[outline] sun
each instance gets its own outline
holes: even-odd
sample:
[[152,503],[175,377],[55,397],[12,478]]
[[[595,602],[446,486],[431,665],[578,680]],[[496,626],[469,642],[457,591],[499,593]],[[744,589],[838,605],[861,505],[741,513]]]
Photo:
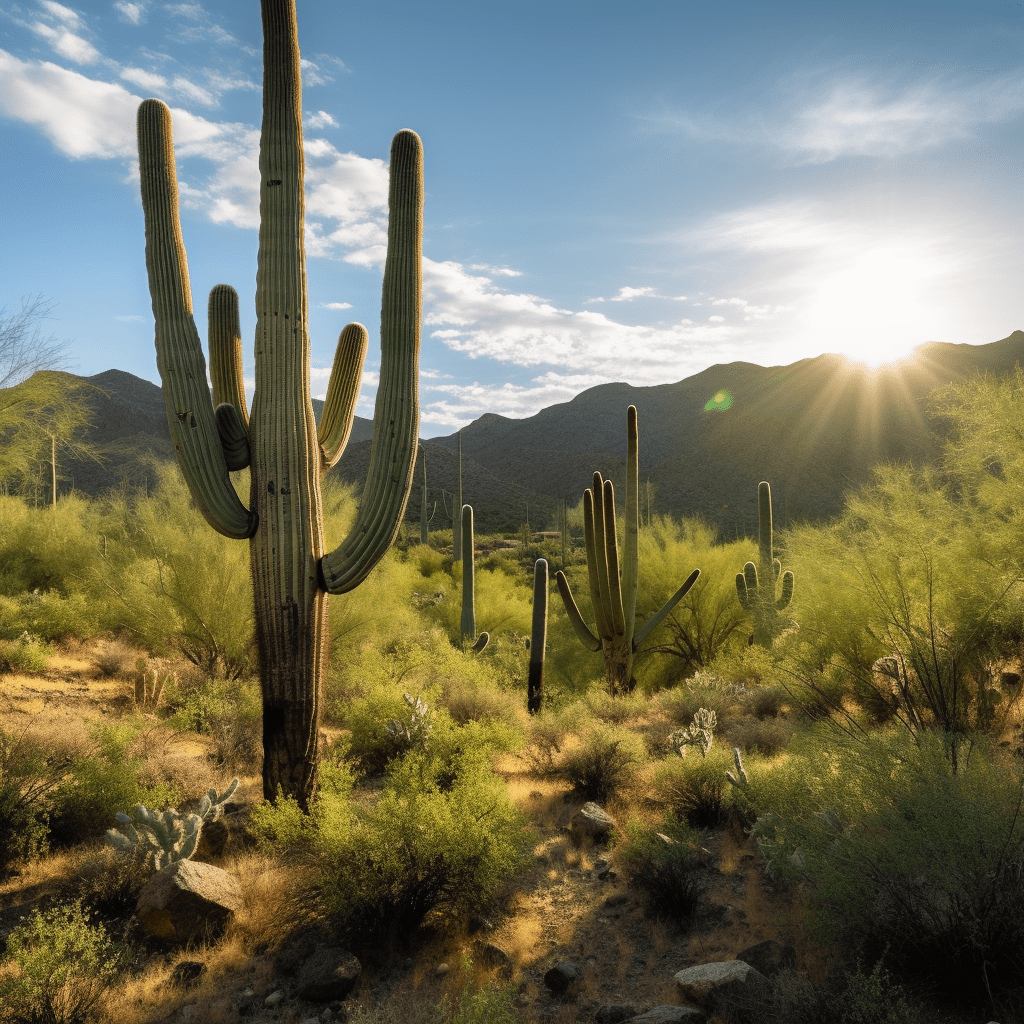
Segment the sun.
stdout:
[[810,303],[799,317],[818,351],[840,353],[874,368],[909,356],[916,346],[927,340],[935,309],[925,302],[923,294],[935,273],[928,259],[890,249],[878,249],[858,257],[853,263],[823,279],[813,291]]

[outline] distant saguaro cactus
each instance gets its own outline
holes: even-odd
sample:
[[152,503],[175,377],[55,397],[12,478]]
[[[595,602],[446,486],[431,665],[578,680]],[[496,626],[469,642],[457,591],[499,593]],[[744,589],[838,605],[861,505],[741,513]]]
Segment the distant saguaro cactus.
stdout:
[[[305,808],[315,789],[322,688],[329,647],[326,594],[347,592],[358,586],[394,541],[403,517],[413,474],[418,428],[417,369],[421,312],[421,248],[424,186],[422,145],[412,130],[397,133],[391,147],[388,240],[381,315],[381,364],[369,471],[354,528],[336,551],[324,553],[320,478],[342,455],[350,432],[367,342],[366,328],[352,323],[341,332],[318,432],[310,399],[310,349],[304,245],[304,177],[300,61],[294,0],[261,0],[264,40],[263,120],[260,143],[260,220],[256,291],[255,396],[250,419],[245,410],[236,296],[232,288],[218,286],[210,296],[210,365],[216,412],[207,386],[206,364],[193,317],[186,256],[180,229],[170,111],[160,100],[144,100],[138,114],[141,187],[146,226],[146,259],[156,327],[156,347],[172,438],[179,464],[198,508],[215,529],[232,538],[249,538],[263,706],[263,795],[273,801],[281,790]],[[249,509],[238,498],[228,473],[248,465],[252,468]]]
[[547,626],[548,591],[548,562],[542,558],[535,561],[532,623],[528,683],[528,694],[527,707],[530,714],[537,714],[542,709],[545,655]]
[[613,485],[595,471],[593,488],[584,492],[584,521],[590,590],[596,619],[597,635],[589,630],[574,600],[564,571],[556,572],[556,582],[571,623],[581,643],[590,650],[603,653],[605,660],[607,682],[611,696],[634,688],[632,668],[634,655],[645,638],[671,611],[696,582],[701,570],[695,569],[675,594],[638,630],[636,626],[636,602],[638,590],[638,428],[636,407],[630,406],[627,411],[627,473],[624,542],[621,580]]
[[462,596],[461,633],[463,646],[469,644],[475,652],[481,652],[487,645],[490,639],[488,631],[482,632],[478,638],[476,634],[475,611],[475,562],[473,512],[472,506],[466,505],[462,507],[461,526]]
[[[736,576],[737,595],[743,608],[752,614],[755,623],[751,641],[761,646],[770,646],[780,630],[778,611],[787,607],[792,599],[794,586],[794,573],[787,570],[783,575],[781,563],[773,554],[773,529],[770,484],[762,480],[758,488],[759,522],[759,565],[749,562],[745,563],[743,571]],[[775,598],[775,584],[782,576],[782,590],[779,599]]]

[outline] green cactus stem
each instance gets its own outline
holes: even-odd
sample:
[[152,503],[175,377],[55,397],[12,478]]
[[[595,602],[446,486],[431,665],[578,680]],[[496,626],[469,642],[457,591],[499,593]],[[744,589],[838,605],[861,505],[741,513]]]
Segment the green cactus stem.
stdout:
[[447,503],[442,490],[442,498],[445,508],[445,513],[450,515],[453,531],[453,561],[458,561],[462,556],[463,547],[461,526],[463,503],[462,470],[462,447],[461,430],[458,434],[456,485],[456,490],[453,496],[452,511],[448,513]]
[[657,627],[692,587],[701,572],[696,568],[679,589],[640,629],[636,630],[636,603],[638,588],[638,428],[636,407],[630,406],[627,411],[627,476],[623,554],[621,560],[621,579],[613,484],[595,471],[593,487],[584,492],[584,521],[590,590],[597,628],[596,634],[587,626],[576,604],[564,571],[558,570],[555,579],[573,629],[585,648],[604,655],[608,688],[612,696],[632,689],[635,685],[632,670],[634,656],[646,637]]
[[548,587],[548,562],[542,558],[536,560],[534,573],[533,608],[528,681],[528,695],[527,706],[529,714],[536,714],[541,711],[543,700],[543,688],[547,627]]
[[[769,648],[781,629],[779,612],[791,603],[794,587],[794,573],[788,570],[783,574],[781,562],[774,558],[771,494],[769,482],[762,481],[758,488],[759,524],[759,565],[749,562],[745,563],[743,572],[736,575],[737,594],[742,607],[752,615],[754,625],[751,643]],[[775,586],[781,575],[782,587],[780,596],[776,599]]]
[[473,512],[472,506],[466,505],[462,507],[461,526],[462,596],[461,633],[463,647],[470,645],[473,651],[480,653],[487,645],[490,638],[488,632],[483,632],[477,638],[475,616],[475,563]]
[[[146,259],[156,327],[156,349],[175,452],[195,502],[208,522],[227,537],[249,538],[263,706],[264,796],[272,801],[281,792],[306,808],[316,788],[317,743],[328,648],[327,595],[349,592],[361,583],[393,542],[403,518],[414,469],[418,426],[417,370],[421,313],[421,249],[424,186],[422,145],[414,131],[399,131],[391,146],[388,239],[381,314],[381,362],[369,471],[353,529],[335,552],[324,553],[320,479],[341,455],[350,432],[368,334],[361,324],[351,324],[341,332],[318,432],[310,398],[308,313],[304,245],[304,171],[301,112],[301,76],[294,0],[261,0],[264,40],[263,120],[260,144],[260,221],[256,292],[255,395],[250,416],[246,416],[236,295],[227,285],[215,288],[210,300],[211,375],[215,401],[207,388],[205,359],[194,322],[186,256],[178,219],[178,193],[169,109],[157,99],[143,101],[138,118],[141,187],[146,226]],[[236,494],[228,471],[250,466],[250,501],[247,509]]]

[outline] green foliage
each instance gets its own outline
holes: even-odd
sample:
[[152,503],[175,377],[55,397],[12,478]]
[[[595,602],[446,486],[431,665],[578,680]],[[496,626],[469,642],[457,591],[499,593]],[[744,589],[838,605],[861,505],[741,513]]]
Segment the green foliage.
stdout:
[[36,637],[25,631],[15,639],[0,640],[0,675],[17,673],[26,674],[40,673],[46,670],[48,657],[53,651]]
[[686,822],[690,827],[701,830],[718,828],[724,824],[731,794],[727,794],[726,772],[731,762],[731,754],[717,747],[703,758],[670,759],[660,766],[653,784],[654,791],[678,822]]
[[88,754],[75,757],[70,766],[68,775],[53,791],[50,802],[50,842],[58,846],[73,846],[101,836],[114,821],[118,812],[126,812],[136,804],[164,806],[175,802],[175,792],[166,784],[147,786],[140,781],[143,760],[131,749],[137,733],[131,726],[98,725],[93,733],[94,749]]
[[677,521],[658,514],[639,533],[639,552],[646,569],[638,590],[637,613],[642,620],[664,604],[693,565],[698,564],[703,568],[700,577],[655,633],[647,648],[651,653],[670,656],[661,660],[660,682],[687,677],[708,666],[724,650],[745,641],[737,631],[746,616],[737,604],[732,572],[737,559],[750,557],[751,545],[746,541],[717,545],[715,528],[695,519]]
[[47,796],[58,784],[70,761],[68,756],[48,743],[24,731],[18,734],[0,729],[0,878],[16,865],[46,851],[48,830],[46,816]]
[[961,989],[974,988],[978,994],[1019,986],[1024,978],[1019,952],[1024,936],[1024,822],[1021,780],[977,749],[953,772],[941,736],[925,733],[915,744],[905,732],[875,734],[861,743],[834,737],[791,747],[784,763],[746,765],[751,797],[759,815],[754,833],[775,877],[803,880],[815,936],[838,946],[851,958],[883,959],[894,970],[926,974],[939,984],[954,978]]
[[117,975],[124,961],[124,953],[108,936],[102,925],[92,923],[89,915],[77,904],[53,907],[44,913],[38,909],[16,926],[7,939],[7,959],[14,967],[13,974],[0,981],[0,1011],[6,1019],[41,1024],[81,1024],[90,1019],[104,989]]
[[282,841],[303,846],[312,858],[317,876],[316,893],[323,910],[333,918],[339,931],[359,946],[404,939],[430,913],[450,913],[481,904],[522,867],[531,840],[501,778],[492,773],[479,746],[440,743],[426,750],[416,749],[391,761],[377,799],[368,805],[351,799],[351,771],[343,769],[342,785],[325,784],[308,820],[301,820],[297,807],[279,800],[277,808],[259,810],[254,821],[265,841]]
[[644,761],[646,753],[641,739],[627,728],[611,726],[598,722],[585,728],[579,738],[579,745],[566,750],[558,767],[558,774],[571,785],[574,793],[582,799],[602,802],[633,782],[638,768]]
[[707,890],[706,865],[699,846],[699,834],[671,820],[655,830],[644,830],[631,821],[626,827],[627,841],[620,855],[630,885],[645,896],[649,916],[683,925],[692,920],[701,898]]

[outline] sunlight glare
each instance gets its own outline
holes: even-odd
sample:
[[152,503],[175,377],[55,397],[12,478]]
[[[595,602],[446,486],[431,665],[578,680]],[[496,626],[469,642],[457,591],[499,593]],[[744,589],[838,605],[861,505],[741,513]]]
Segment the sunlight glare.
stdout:
[[928,338],[927,332],[934,315],[921,297],[922,286],[930,282],[935,273],[930,260],[891,249],[877,249],[860,257],[855,263],[823,280],[814,292],[811,302],[800,318],[809,334],[814,334],[818,351],[842,354],[873,367],[900,360]]

